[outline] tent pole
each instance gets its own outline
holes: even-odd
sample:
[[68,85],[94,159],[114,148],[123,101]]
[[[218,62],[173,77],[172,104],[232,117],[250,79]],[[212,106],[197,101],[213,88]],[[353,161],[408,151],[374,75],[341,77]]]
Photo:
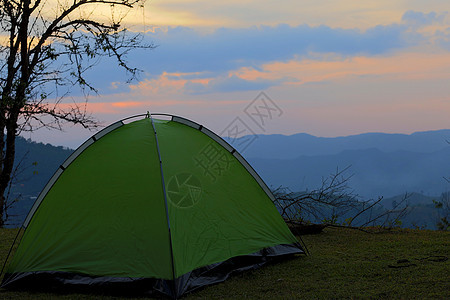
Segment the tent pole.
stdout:
[[169,236],[169,242],[171,258],[172,271],[173,285],[174,298],[178,298],[175,274],[175,269],[173,249],[172,240],[170,221],[168,209],[168,204],[165,183],[163,169],[162,165],[162,161],[159,144],[156,129],[153,120],[150,113],[146,114],[150,118],[153,129],[153,130],[155,137],[157,150],[159,159],[161,178],[161,182],[163,191],[165,207],[167,223]]

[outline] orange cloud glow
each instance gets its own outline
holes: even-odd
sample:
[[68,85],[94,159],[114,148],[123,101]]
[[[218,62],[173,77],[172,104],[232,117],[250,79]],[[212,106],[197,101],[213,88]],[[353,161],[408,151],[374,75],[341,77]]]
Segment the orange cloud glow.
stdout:
[[242,68],[234,73],[243,79],[250,80],[264,79],[267,80],[273,80],[289,78],[288,84],[302,85],[300,84],[321,82],[359,76],[386,76],[399,79],[410,80],[450,78],[450,55],[446,52],[444,53],[404,53],[386,57],[367,57],[361,56],[338,60],[338,59],[324,61],[310,59],[299,61],[293,60],[287,63],[279,62],[263,65],[262,71],[248,68]]
[[110,104],[114,107],[123,108],[135,107],[143,105],[142,104],[141,102],[127,101],[129,102],[124,101],[122,102],[115,102]]
[[313,26],[324,25],[334,27],[366,29],[378,25],[385,25],[400,22],[403,14],[408,10],[423,11],[448,11],[448,2],[439,0],[417,1],[393,1],[389,0],[367,1],[342,0],[338,1],[332,0],[301,1],[289,0],[276,1],[270,0],[252,0],[244,1],[232,0],[224,2],[218,1],[194,0],[153,0],[146,5],[146,13],[151,24],[166,26],[190,26],[229,27],[245,27],[264,24],[273,25],[282,23],[294,26],[301,24],[308,24]]
[[188,75],[194,75],[190,73],[189,74],[181,73],[168,73],[164,72],[162,75],[155,79],[147,79],[142,81],[135,85],[131,85],[130,88],[133,91],[148,94],[160,95],[163,94],[171,94],[182,93],[184,88],[185,84],[189,82],[196,83],[206,84],[213,78],[204,78],[187,80],[182,77]]

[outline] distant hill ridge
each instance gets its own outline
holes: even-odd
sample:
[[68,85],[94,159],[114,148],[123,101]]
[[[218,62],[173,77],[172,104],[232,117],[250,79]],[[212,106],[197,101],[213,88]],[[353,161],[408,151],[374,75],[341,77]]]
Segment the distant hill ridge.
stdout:
[[68,149],[60,146],[54,146],[50,144],[37,143],[19,136],[16,139],[16,158],[15,163],[16,167],[20,163],[17,176],[13,181],[10,197],[12,199],[19,199],[20,201],[8,211],[11,217],[8,223],[17,227],[22,222],[32,205],[35,199],[56,170],[73,151],[72,149]]
[[[301,133],[288,136],[282,135],[258,135],[242,153],[270,187],[287,186],[296,191],[318,188],[323,178],[336,171],[337,166],[340,170],[351,165],[350,174],[354,174],[350,182],[355,191],[366,198],[375,198],[379,196],[391,197],[410,192],[415,192],[431,196],[437,196],[449,190],[450,186],[442,177],[450,175],[450,146],[446,140],[450,140],[450,129],[418,132],[409,135],[403,134],[369,133],[344,137],[329,138],[319,137]],[[12,195],[23,199],[12,213],[16,215],[14,223],[18,224],[25,216],[35,198],[59,166],[74,150],[35,142],[18,137],[16,141],[16,164],[22,159],[22,171],[12,190]],[[245,141],[246,136],[236,140],[227,139],[239,152],[239,142]]]
[[379,196],[385,196],[389,197],[408,192],[416,192],[428,195],[438,195],[448,190],[450,185],[442,178],[450,173],[450,145],[443,149],[432,153],[420,153],[409,151],[384,152],[375,148],[360,150],[345,150],[337,154],[308,156],[303,155],[293,159],[278,159],[248,158],[249,162],[266,182],[275,187],[282,185],[289,187],[294,190],[312,189],[320,186],[323,178],[335,172],[337,168],[341,170],[351,165],[347,175],[354,174],[349,183],[359,195],[368,198],[375,198]]
[[[292,159],[304,155],[326,155],[337,154],[345,150],[360,150],[374,148],[385,152],[400,151],[408,151],[422,153],[431,153],[443,149],[449,145],[446,141],[450,141],[450,129],[444,129],[440,130],[419,132],[408,134],[369,133],[339,137],[317,137],[304,133],[300,133],[292,135],[283,135],[279,134],[267,135],[246,136],[236,139],[224,138],[246,157],[280,159]],[[253,139],[251,144],[245,142]]]

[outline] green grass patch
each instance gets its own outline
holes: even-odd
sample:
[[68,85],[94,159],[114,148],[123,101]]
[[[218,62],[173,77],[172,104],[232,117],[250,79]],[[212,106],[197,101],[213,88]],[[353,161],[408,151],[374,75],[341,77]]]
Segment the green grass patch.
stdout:
[[[374,234],[370,234],[355,230],[336,228],[326,228],[322,234],[304,236],[303,238],[310,251],[311,256],[302,256],[275,264],[266,266],[258,270],[243,273],[233,276],[223,283],[207,287],[191,294],[185,299],[257,299],[351,299],[355,298],[422,299],[450,299],[449,257],[450,251],[450,232],[410,230],[397,230]],[[93,295],[71,294],[65,295],[45,293],[34,293],[0,290],[0,298],[9,299],[35,298],[40,299],[56,298],[65,299],[110,299],[112,298]],[[0,229],[0,262],[4,261],[16,231],[9,229]]]

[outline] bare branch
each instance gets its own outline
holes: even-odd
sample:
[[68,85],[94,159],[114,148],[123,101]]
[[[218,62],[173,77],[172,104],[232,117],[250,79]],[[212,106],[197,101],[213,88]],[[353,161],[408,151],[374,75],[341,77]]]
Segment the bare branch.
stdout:
[[379,197],[379,198],[368,206],[364,208],[355,215],[352,217],[348,223],[349,226],[351,226],[352,222],[359,216],[371,209],[382,201],[383,197]]
[[[82,107],[79,104],[75,103],[67,109],[63,109],[57,105],[51,106],[47,103],[42,103],[38,105],[32,105],[24,107],[21,112],[24,117],[31,119],[36,121],[44,127],[50,127],[54,129],[62,130],[62,124],[65,123],[78,124],[87,129],[94,129],[99,127],[98,122],[86,113],[86,106]],[[50,117],[51,121],[45,123],[45,116]],[[33,131],[34,128],[30,126],[28,131]]]
[[[383,228],[389,229],[399,224],[401,219],[410,211],[407,204],[408,194],[391,210],[380,210],[380,202],[384,199],[381,197],[374,201],[361,201],[357,195],[349,188],[348,183],[352,175],[346,174],[350,167],[341,170],[337,169],[335,173],[323,179],[321,187],[309,192],[293,192],[286,188],[279,187],[273,191],[275,198],[274,202],[283,218],[289,223],[298,224],[321,223],[326,226],[336,226],[367,231],[363,228],[371,224],[378,224]],[[363,215],[367,220],[359,222],[359,225],[354,225],[356,219],[361,219]],[[374,216],[371,212],[375,212]]]

